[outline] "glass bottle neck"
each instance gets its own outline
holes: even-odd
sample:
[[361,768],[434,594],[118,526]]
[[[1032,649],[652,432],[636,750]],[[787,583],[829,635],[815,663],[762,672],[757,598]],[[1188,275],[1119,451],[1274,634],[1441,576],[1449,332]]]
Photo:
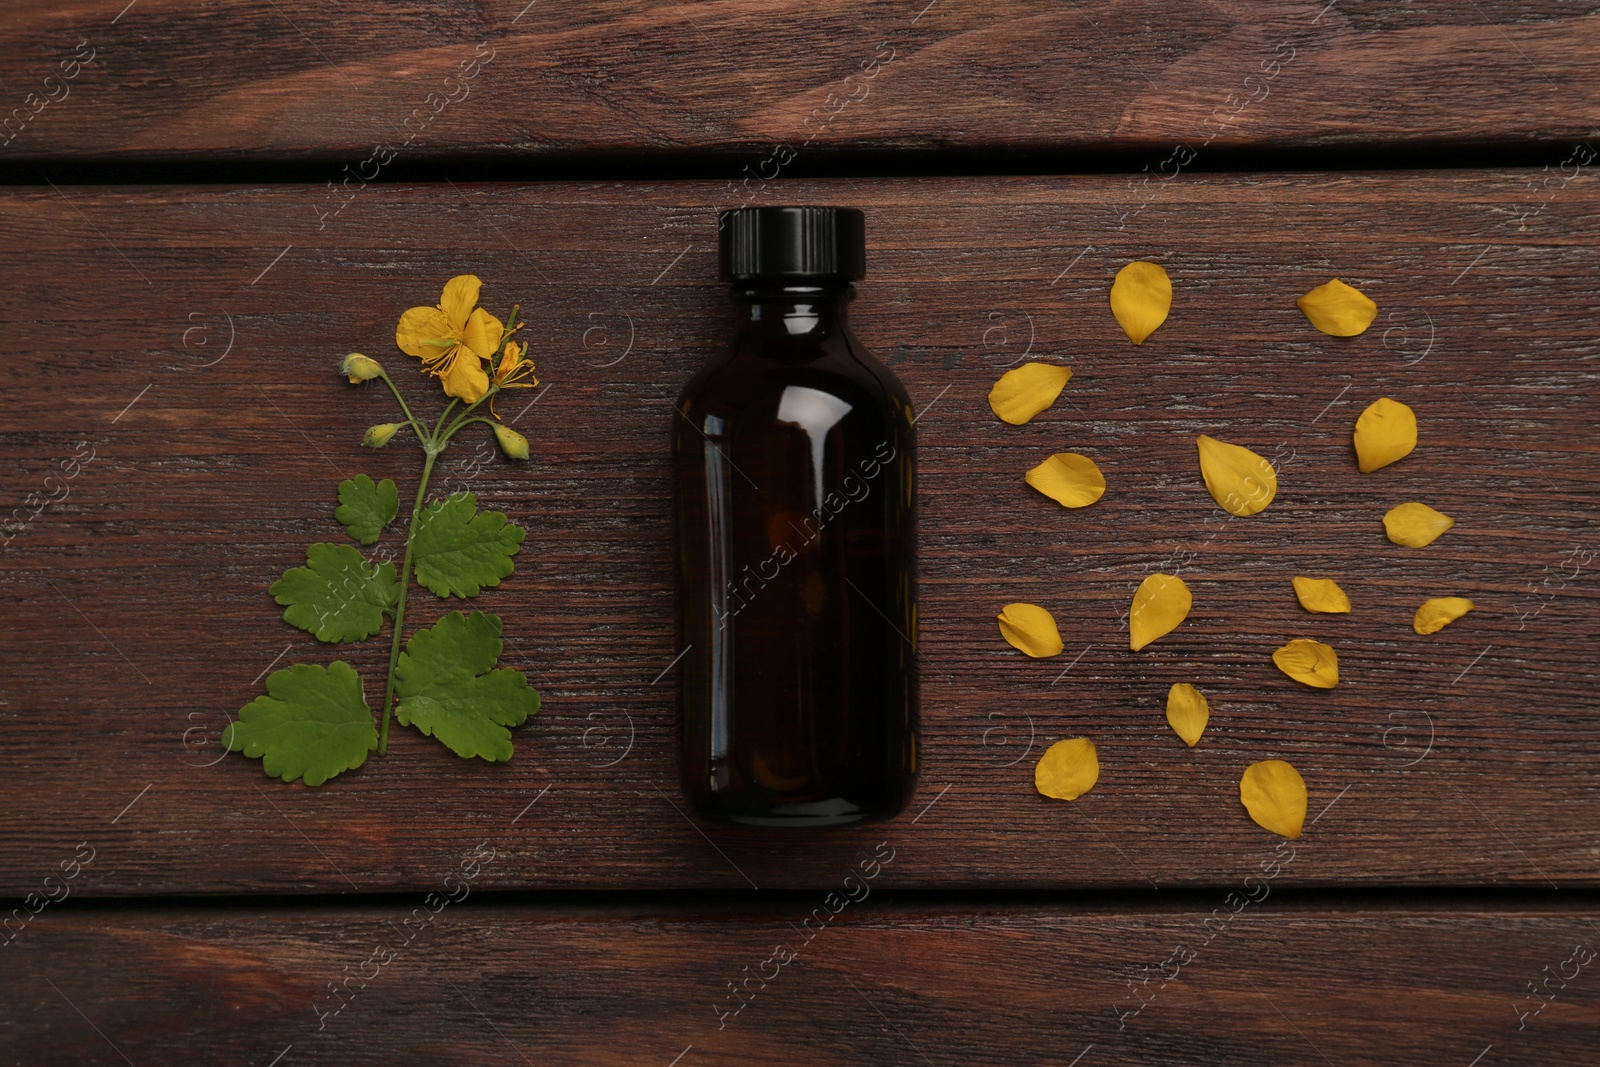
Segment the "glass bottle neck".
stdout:
[[730,295],[739,307],[741,332],[777,332],[792,336],[812,335],[847,328],[847,305],[856,296],[853,287],[846,283],[838,283],[803,285],[747,282],[733,285]]

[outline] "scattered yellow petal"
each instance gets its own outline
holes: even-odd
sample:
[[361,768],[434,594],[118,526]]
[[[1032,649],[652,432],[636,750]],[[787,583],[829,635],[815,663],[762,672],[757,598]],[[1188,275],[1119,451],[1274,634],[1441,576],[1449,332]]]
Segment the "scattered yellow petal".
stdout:
[[1129,617],[1131,650],[1138,651],[1155,640],[1169,633],[1186,618],[1192,607],[1192,596],[1186,584],[1176,576],[1159,573],[1146,577],[1134,594]]
[[1472,610],[1475,606],[1470,599],[1455,597],[1429,599],[1418,608],[1414,617],[1413,627],[1416,633],[1424,635],[1435,633]]
[[1240,783],[1240,799],[1254,821],[1263,828],[1291,839],[1299,839],[1302,833],[1307,805],[1307,793],[1303,777],[1290,763],[1280,760],[1266,760],[1251,765],[1245,770]]
[[989,394],[989,403],[995,414],[1004,421],[1013,425],[1022,425],[1053,404],[1072,375],[1070,368],[1046,363],[1030,362],[1007,372],[995,383]]
[[1035,767],[1035,788],[1043,795],[1062,800],[1073,800],[1092,789],[1098,779],[1100,770],[1095,744],[1086,738],[1075,738],[1056,742],[1042,755]]
[[1188,746],[1193,747],[1199,740],[1209,720],[1209,706],[1205,696],[1193,686],[1187,683],[1175,683],[1170,687],[1167,699],[1166,712],[1167,721],[1173,729]]
[[1315,327],[1326,334],[1343,337],[1359,335],[1369,327],[1377,315],[1377,305],[1358,290],[1335,279],[1311,290],[1297,299],[1296,303]]
[[1387,536],[1394,543],[1410,547],[1423,547],[1431,543],[1455,525],[1452,518],[1420,502],[1409,502],[1397,506],[1386,513],[1383,520]]
[[1314,613],[1347,613],[1351,611],[1350,601],[1340,586],[1333,579],[1323,579],[1295,576],[1292,581],[1298,599],[1302,607]]
[[1223,442],[1202,434],[1197,440],[1202,474],[1208,490],[1217,504],[1235,516],[1250,516],[1264,510],[1273,500],[1277,491],[1277,475],[1270,463],[1249,449]]
[[997,617],[1001,634],[1007,642],[1030,657],[1045,658],[1059,654],[1064,648],[1054,618],[1046,609],[1029,603],[1013,603],[1007,605]]
[[1106,485],[1105,478],[1093,460],[1078,453],[1057,453],[1028,471],[1024,478],[1028,484],[1068,508],[1084,507],[1099,500],[1105,492]]
[[1318,641],[1306,639],[1293,639],[1273,653],[1273,660],[1281,671],[1293,679],[1311,687],[1322,688],[1334,688],[1338,682],[1337,656],[1333,648]]
[[1414,450],[1418,434],[1415,414],[1409,406],[1384,396],[1370,404],[1358,418],[1353,437],[1359,468],[1362,473],[1371,473],[1399,460]]
[[1131,341],[1139,345],[1164,322],[1170,311],[1172,300],[1172,289],[1169,276],[1160,265],[1145,261],[1135,261],[1120,269],[1111,288],[1110,303],[1114,315]]

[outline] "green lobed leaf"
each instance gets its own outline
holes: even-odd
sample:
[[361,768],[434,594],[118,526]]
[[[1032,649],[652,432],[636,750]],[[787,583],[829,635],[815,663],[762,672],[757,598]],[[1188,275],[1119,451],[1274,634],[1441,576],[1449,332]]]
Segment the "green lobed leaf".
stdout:
[[494,667],[502,650],[500,617],[475,611],[467,617],[453,610],[430,629],[419,630],[407,643],[396,668],[397,718],[401,724],[417,726],[425,735],[434,736],[463,758],[479,757],[492,761],[506,761],[514,754],[508,727],[518,726],[540,709],[540,698],[520,671]]
[[455,595],[464,598],[477,597],[482,587],[493,587],[513,571],[512,557],[525,539],[525,531],[499,512],[477,512],[475,494],[463,493],[430,504],[420,516],[411,543],[418,582],[439,596]]
[[361,677],[346,662],[336,661],[326,667],[301,663],[272,673],[267,680],[268,695],[260,696],[242,708],[237,719],[224,730],[221,741],[228,751],[243,751],[247,757],[262,758],[265,773],[288,782],[303,777],[306,786],[317,786],[344,771],[360,767],[379,742],[371,711],[365,700]]
[[399,499],[396,485],[391,479],[385,479],[375,484],[366,474],[358,474],[355,478],[342,481],[338,487],[339,506],[334,513],[336,520],[345,526],[351,537],[365,546],[376,542],[382,530],[392,522],[398,513]]
[[382,628],[384,613],[392,611],[400,587],[394,565],[386,561],[373,567],[356,549],[344,544],[318,543],[307,549],[307,567],[292,568],[268,589],[280,605],[286,605],[285,621],[314,634],[323,642],[352,641],[372,636]]

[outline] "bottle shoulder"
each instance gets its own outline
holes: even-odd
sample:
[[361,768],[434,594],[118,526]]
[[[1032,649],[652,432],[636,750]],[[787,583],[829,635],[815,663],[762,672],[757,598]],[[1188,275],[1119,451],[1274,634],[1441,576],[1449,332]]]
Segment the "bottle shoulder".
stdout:
[[756,342],[735,343],[725,354],[707,364],[685,386],[678,399],[678,409],[698,422],[698,416],[712,415],[724,420],[737,420],[742,414],[774,411],[784,405],[788,390],[801,390],[830,397],[865,415],[872,413],[898,422],[909,405],[909,396],[893,372],[869,353],[852,334],[844,331],[807,353],[802,345],[766,345]]

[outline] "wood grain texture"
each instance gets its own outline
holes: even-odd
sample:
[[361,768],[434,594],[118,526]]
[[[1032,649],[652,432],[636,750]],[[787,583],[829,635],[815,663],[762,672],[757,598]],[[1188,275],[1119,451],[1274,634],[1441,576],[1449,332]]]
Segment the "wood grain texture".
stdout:
[[821,898],[753,911],[664,905],[648,913],[452,905],[431,916],[420,904],[256,913],[234,909],[72,913],[68,903],[4,952],[0,1045],[14,1062],[248,1065],[349,1064],[708,1064],[1163,1065],[1587,1063],[1600,1036],[1594,908],[1512,907],[1490,913],[1442,908],[1281,907],[1273,898],[1230,914],[1220,899],[1160,910],[990,906],[973,911],[851,903],[823,924]]
[[[772,150],[1125,149],[1150,152],[1152,173],[1172,146],[1482,145],[1590,139],[1600,95],[1600,6],[1590,3],[1389,4],[1378,0],[1200,0],[1067,4],[1020,0],[973,4],[618,0],[580,5],[477,2],[315,3],[305,0],[198,8],[176,0],[12,5],[0,25],[9,60],[3,159],[149,159],[191,164],[197,159],[326,160],[330,180],[382,170],[360,166],[383,144],[407,160],[480,155],[538,160],[625,153],[635,161],[686,152],[731,154],[729,179],[773,175]],[[61,68],[76,52],[88,64]]]
[[[783,200],[858,204],[869,215],[869,272],[852,315],[863,340],[903,376],[921,415],[923,775],[909,813],[884,826],[793,836],[698,827],[681,812],[673,785],[667,432],[676,390],[722,344],[732,314],[714,274],[715,183],[375,186],[319,230],[317,187],[12,188],[0,193],[0,241],[29,253],[27,278],[0,296],[4,498],[20,505],[86,441],[96,457],[0,552],[0,588],[8,601],[0,711],[0,893],[28,894],[84,841],[98,856],[74,884],[82,895],[376,890],[435,886],[464,846],[491,839],[503,856],[482,884],[503,887],[828,887],[854,850],[886,839],[900,851],[887,886],[1234,885],[1276,840],[1244,816],[1236,783],[1250,761],[1290,758],[1309,782],[1311,823],[1285,884],[1600,884],[1592,650],[1600,633],[1595,426],[1600,197],[1588,172],[1531,200],[1532,172],[1198,177],[1145,185],[1107,178],[802,182],[782,188]],[[421,456],[401,443],[375,455],[357,446],[364,426],[394,417],[386,393],[347,385],[333,367],[347,350],[378,355],[417,398],[427,385],[390,340],[397,315],[464,270],[481,275],[490,307],[522,302],[545,391],[503,409],[533,440],[533,460],[514,467],[467,438],[442,459],[440,490],[468,488],[530,529],[514,575],[475,603],[506,618],[507,664],[525,669],[547,700],[507,765],[467,764],[402,728],[385,757],[316,791],[264,778],[259,762],[217,753],[217,735],[272,665],[346,658],[381,692],[382,642],[331,649],[283,623],[265,588],[314,542],[343,536],[331,518],[337,480],[362,471],[414,487]],[[1279,499],[1260,517],[1227,521],[1198,478],[1194,438],[1203,432],[1253,447],[1283,466]],[[1141,348],[1128,345],[1105,305],[1115,269],[1137,257],[1165,263],[1178,292],[1172,318]],[[1382,394],[1406,400],[1423,425],[1418,452],[1373,476],[1356,473],[1348,436],[1360,408]],[[1020,429],[997,422],[984,398],[1001,369],[1024,358],[1066,361],[1076,374],[1057,406]],[[1183,627],[1135,656],[1121,617],[1140,578],[1163,567],[1188,579],[1197,607]],[[1061,449],[1095,456],[1111,485],[1101,503],[1069,513],[1024,486],[1022,471]],[[1072,805],[1037,796],[1030,768],[1046,744],[1084,734],[1101,746],[1101,783]],[[1380,320],[1354,341],[1316,334],[1292,300],[1334,275],[1376,298]],[[1014,599],[1054,610],[1068,646],[1053,660],[1026,661],[999,639],[993,614]],[[1269,652],[1296,635],[1336,645],[1344,679],[1333,692],[1303,689],[1275,671]],[[1427,550],[1402,550],[1383,539],[1381,513],[1409,498],[1431,502],[1459,524]],[[1212,725],[1196,750],[1179,744],[1160,711],[1168,685],[1193,680],[1211,697]],[[1290,576],[1336,576],[1357,606],[1349,616],[1307,616],[1294,602]],[[1469,595],[1478,610],[1428,639],[1410,632],[1413,608],[1437,595]],[[415,624],[444,609],[419,596]]]

